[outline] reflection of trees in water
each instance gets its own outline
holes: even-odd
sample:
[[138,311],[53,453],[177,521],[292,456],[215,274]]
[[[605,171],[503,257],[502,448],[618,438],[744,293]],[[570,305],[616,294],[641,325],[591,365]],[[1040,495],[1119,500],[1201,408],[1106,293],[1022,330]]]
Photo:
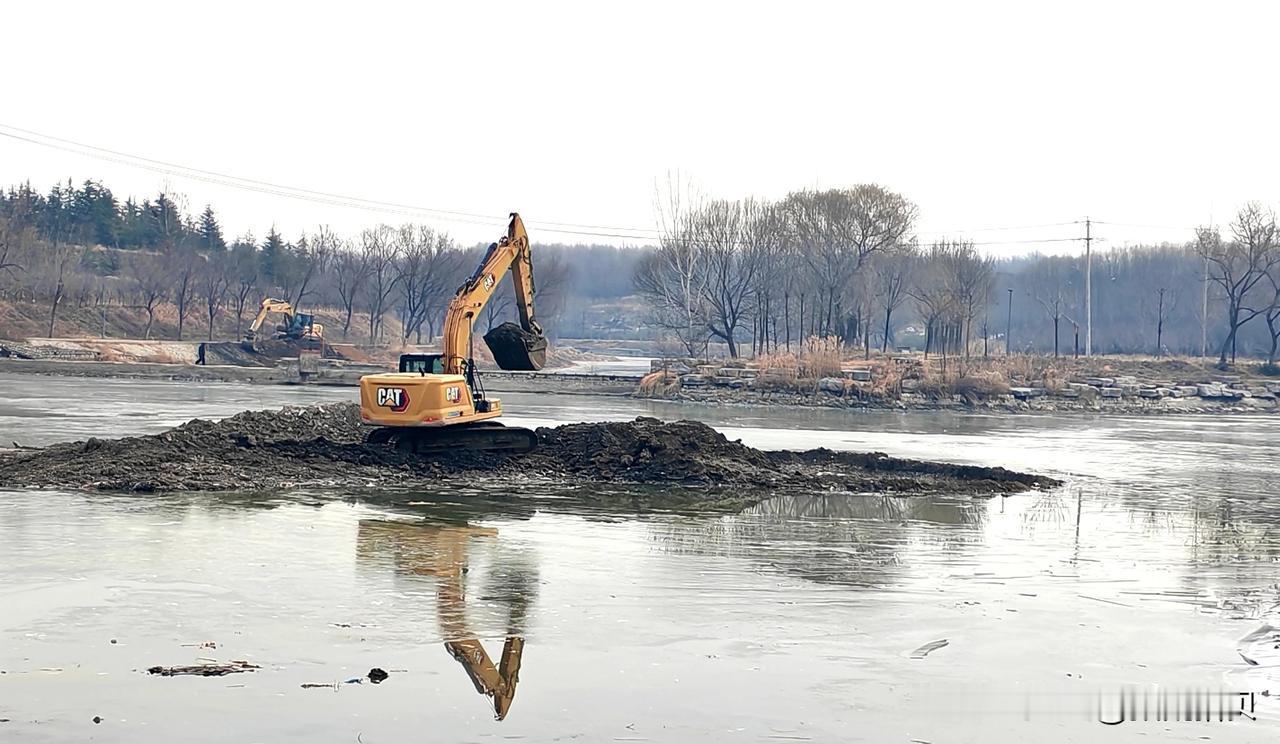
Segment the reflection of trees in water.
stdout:
[[979,539],[986,516],[986,504],[944,497],[851,496],[827,494],[779,495],[736,515],[713,520],[656,522],[649,527],[652,536],[665,552],[721,555],[751,559],[812,581],[860,586],[878,586],[895,582],[905,552],[924,550],[944,553],[963,550]]

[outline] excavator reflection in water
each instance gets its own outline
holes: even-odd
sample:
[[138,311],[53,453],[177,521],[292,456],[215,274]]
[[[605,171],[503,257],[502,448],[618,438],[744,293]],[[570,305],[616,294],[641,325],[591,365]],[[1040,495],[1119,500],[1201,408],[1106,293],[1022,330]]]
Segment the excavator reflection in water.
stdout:
[[362,559],[381,560],[392,555],[397,572],[435,578],[437,612],[446,650],[461,665],[479,693],[491,698],[496,720],[504,720],[514,700],[525,642],[522,628],[537,581],[530,572],[502,576],[505,591],[496,592],[507,607],[504,644],[496,665],[468,621],[465,594],[465,578],[469,565],[469,548],[474,541],[496,540],[499,530],[477,526],[379,520],[361,520],[358,527],[357,556]]

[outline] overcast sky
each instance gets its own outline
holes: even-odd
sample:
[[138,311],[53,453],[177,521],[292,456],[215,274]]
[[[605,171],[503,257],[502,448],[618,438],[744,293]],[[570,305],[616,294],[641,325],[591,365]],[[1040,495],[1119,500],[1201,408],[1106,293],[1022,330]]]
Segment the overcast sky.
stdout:
[[260,237],[273,222],[290,236],[323,223],[341,231],[412,218],[434,224],[466,242],[493,239],[507,211],[521,210],[536,241],[619,242],[616,237],[551,232],[577,225],[654,229],[654,186],[676,170],[713,198],[780,197],[791,190],[879,182],[919,204],[921,238],[966,234],[996,253],[1078,250],[1075,243],[1007,243],[1080,234],[1083,226],[1062,225],[1024,230],[978,229],[1066,223],[1089,216],[1109,223],[1094,231],[1114,244],[1137,240],[1186,240],[1190,227],[1214,218],[1222,223],[1243,200],[1279,201],[1275,40],[1280,3],[855,3],[259,3],[23,3],[6,6],[2,125],[237,177],[368,199],[491,217],[410,216],[294,199],[164,174],[0,136],[0,182],[101,179],[119,195],[151,196],[164,185],[185,195],[193,212],[212,202],[230,235],[251,229]]

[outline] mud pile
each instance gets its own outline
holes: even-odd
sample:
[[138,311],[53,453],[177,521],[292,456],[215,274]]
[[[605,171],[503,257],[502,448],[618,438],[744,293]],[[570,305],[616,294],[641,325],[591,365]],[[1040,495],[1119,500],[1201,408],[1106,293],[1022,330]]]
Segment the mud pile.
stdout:
[[648,417],[625,422],[568,425],[538,429],[539,449],[524,455],[459,452],[423,457],[363,442],[368,429],[361,424],[357,405],[345,404],[246,412],[215,423],[197,419],[160,434],[111,440],[94,439],[9,454],[0,459],[0,487],[47,487],[133,491],[214,490],[275,490],[296,487],[443,487],[452,483],[490,486],[539,480],[563,485],[616,482],[659,485],[683,485],[730,489],[756,489],[762,498],[777,489],[830,489],[856,492],[953,493],[997,493],[1057,485],[1052,479],[1001,470],[901,460],[878,454],[841,453],[819,450],[802,453],[760,451],[730,440],[704,424],[687,421],[665,423]]

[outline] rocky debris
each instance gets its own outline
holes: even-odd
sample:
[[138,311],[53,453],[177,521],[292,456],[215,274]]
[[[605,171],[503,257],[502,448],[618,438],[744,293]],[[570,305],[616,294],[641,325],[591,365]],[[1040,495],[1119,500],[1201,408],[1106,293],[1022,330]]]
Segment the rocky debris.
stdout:
[[184,490],[253,491],[308,487],[406,487],[441,486],[450,480],[489,484],[544,480],[566,485],[615,482],[664,486],[695,486],[730,489],[756,488],[758,501],[780,488],[917,493],[1004,493],[1057,485],[1056,480],[1002,470],[896,459],[879,453],[807,452],[764,452],[733,441],[703,423],[640,418],[630,422],[586,423],[538,429],[539,448],[521,455],[461,451],[422,456],[363,441],[369,429],[361,424],[355,404],[339,404],[247,412],[216,422],[194,420],[161,434],[112,440],[93,439],[10,454],[0,458],[0,486],[52,487],[143,492]]
[[165,676],[223,676],[235,673],[251,672],[260,668],[261,666],[240,660],[227,663],[209,663],[181,666],[154,666],[147,669],[147,674]]

